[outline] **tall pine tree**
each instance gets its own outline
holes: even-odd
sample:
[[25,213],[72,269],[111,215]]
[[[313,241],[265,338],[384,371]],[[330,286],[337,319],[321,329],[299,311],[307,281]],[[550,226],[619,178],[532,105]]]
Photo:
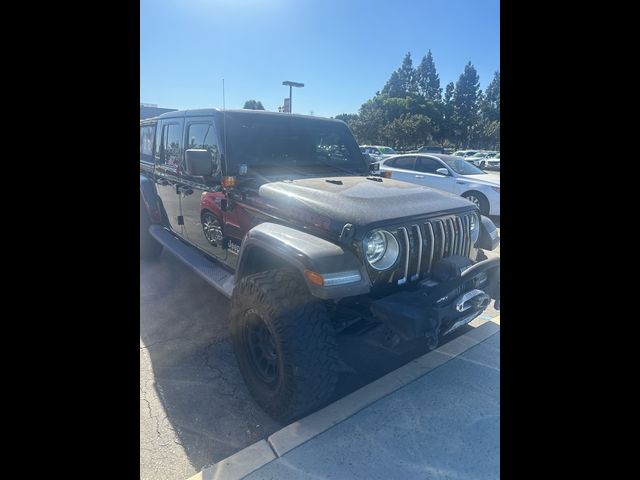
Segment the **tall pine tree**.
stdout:
[[457,126],[461,131],[462,142],[468,146],[473,128],[478,122],[479,118],[479,77],[477,71],[469,61],[456,83],[453,97],[454,115]]
[[423,57],[421,62],[416,69],[416,81],[418,92],[427,99],[435,103],[441,102],[442,98],[442,90],[440,86],[440,81],[439,76],[437,73],[431,50],[429,50],[427,55]]
[[486,88],[483,100],[481,104],[481,108],[484,118],[490,121],[500,121],[500,72],[496,71],[490,84]]
[[382,91],[390,97],[404,97],[418,93],[417,92],[417,88],[414,70],[412,64],[411,54],[407,53],[404,58],[402,64],[397,70],[393,72]]

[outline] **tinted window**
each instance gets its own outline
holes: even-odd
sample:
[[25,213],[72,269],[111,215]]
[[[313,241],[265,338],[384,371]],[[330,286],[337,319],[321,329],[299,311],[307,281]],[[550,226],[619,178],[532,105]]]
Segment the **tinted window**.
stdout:
[[168,168],[177,169],[181,161],[181,143],[182,129],[180,124],[168,124],[164,126],[162,145],[162,154],[160,163],[164,163]]
[[196,124],[189,124],[187,138],[188,140],[187,149],[206,149],[211,151],[212,153],[217,154],[218,150],[217,139],[215,135],[214,126],[210,123],[200,123]]
[[416,164],[416,170],[422,172],[435,174],[438,168],[445,168],[440,162],[430,158],[422,157],[418,157]]
[[[414,157],[402,157],[393,160],[390,166],[397,168],[411,170],[413,170],[414,166]],[[389,165],[389,163],[386,164]]]
[[146,126],[140,127],[140,160],[149,162],[153,164],[153,145],[155,129],[155,126]]

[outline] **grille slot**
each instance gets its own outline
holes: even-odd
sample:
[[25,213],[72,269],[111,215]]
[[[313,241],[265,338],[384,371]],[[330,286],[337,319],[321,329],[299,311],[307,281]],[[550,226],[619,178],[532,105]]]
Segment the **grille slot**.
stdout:
[[476,214],[470,213],[461,215],[453,215],[429,220],[400,227],[396,229],[396,236],[403,249],[402,257],[396,270],[396,274],[402,277],[397,280],[397,285],[403,285],[410,281],[417,281],[430,272],[434,263],[443,258],[454,255],[468,256],[471,249],[471,216]]

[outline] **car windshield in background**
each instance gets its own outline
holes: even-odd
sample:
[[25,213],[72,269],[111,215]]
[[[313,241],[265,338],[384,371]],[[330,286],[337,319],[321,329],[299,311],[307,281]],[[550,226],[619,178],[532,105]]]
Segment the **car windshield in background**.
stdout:
[[355,173],[367,173],[368,169],[360,150],[350,134],[346,125],[335,122],[302,119],[298,117],[291,118],[266,115],[235,115],[229,112],[226,119],[227,136],[226,141],[227,161],[231,170],[235,172],[239,164],[246,164],[251,171],[251,167],[305,167],[322,166]]
[[487,173],[471,164],[464,159],[460,158],[461,159],[447,160],[442,159],[449,167],[457,173],[461,175],[466,175],[485,174]]
[[396,154],[395,150],[389,147],[380,147],[379,149],[382,154]]

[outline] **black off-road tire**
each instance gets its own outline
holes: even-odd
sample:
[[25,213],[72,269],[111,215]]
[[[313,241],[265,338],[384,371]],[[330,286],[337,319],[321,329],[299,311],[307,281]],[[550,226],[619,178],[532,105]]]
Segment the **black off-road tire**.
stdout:
[[160,254],[163,247],[151,235],[148,230],[151,223],[143,200],[140,197],[140,258],[147,260],[152,260],[157,258]]
[[[273,418],[283,423],[287,423],[323,406],[334,392],[338,379],[337,367],[338,363],[336,336],[325,306],[309,294],[303,279],[295,272],[284,270],[272,270],[244,277],[234,290],[231,305],[231,337],[239,368],[250,392],[258,404]],[[255,344],[247,332],[255,332],[256,323],[265,324],[272,341],[271,346],[276,358],[271,357],[277,371],[272,375],[276,378],[270,383],[261,378],[251,346]]]

